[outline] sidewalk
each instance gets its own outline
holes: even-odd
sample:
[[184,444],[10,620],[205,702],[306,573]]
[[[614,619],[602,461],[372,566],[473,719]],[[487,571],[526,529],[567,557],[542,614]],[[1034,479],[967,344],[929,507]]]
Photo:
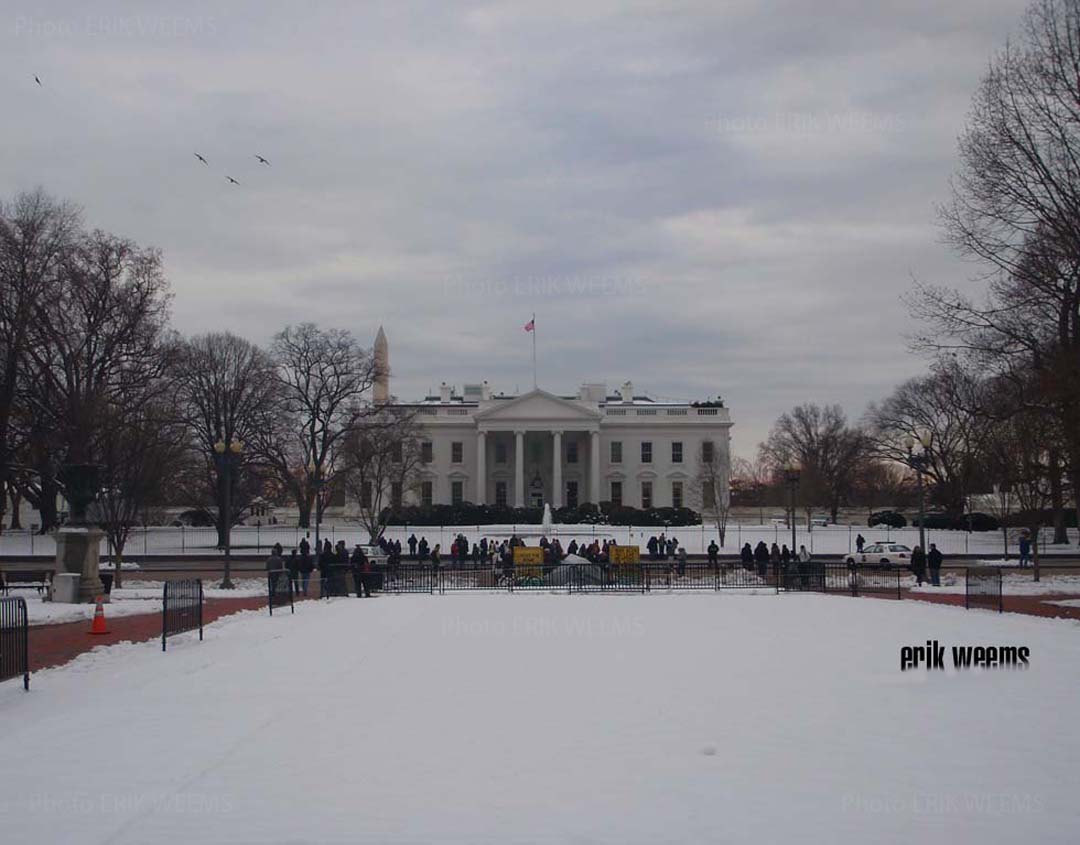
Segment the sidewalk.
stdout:
[[[1026,596],[1004,595],[1003,600],[1003,608],[1005,612],[1053,618],[1063,618],[1080,620],[1080,607],[1065,607],[1048,603],[1063,600],[1080,600],[1080,594],[1072,593]],[[951,605],[963,608],[965,604],[964,594],[946,593],[937,594],[922,592],[912,592],[905,590],[902,595],[906,599]]]
[[[162,621],[161,613],[139,614],[108,619],[108,605],[104,605],[109,633],[102,635],[89,635],[90,624],[84,621],[47,625],[36,625],[29,628],[29,651],[31,672],[69,662],[79,655],[101,645],[112,645],[123,641],[141,642],[160,638]],[[205,600],[203,612],[204,626],[225,616],[246,610],[265,608],[267,601],[266,597],[214,598]]]

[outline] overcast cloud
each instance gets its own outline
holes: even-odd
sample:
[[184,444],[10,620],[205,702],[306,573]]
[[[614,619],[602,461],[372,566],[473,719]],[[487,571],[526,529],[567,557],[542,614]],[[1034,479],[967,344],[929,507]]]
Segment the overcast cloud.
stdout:
[[161,248],[175,295],[174,322],[184,333],[229,329],[262,343],[286,323],[305,320],[347,328],[369,341],[381,322],[390,338],[395,394],[411,399],[439,383],[489,380],[497,390],[531,385],[531,347],[522,325],[537,314],[541,387],[570,392],[583,380],[634,381],[636,389],[672,399],[723,395],[733,411],[736,452],[749,456],[778,413],[801,401],[840,402],[852,416],[925,364],[906,352],[907,313],[900,299],[914,278],[959,285],[973,272],[942,245],[933,207],[945,199],[959,131],[979,77],[1024,10],[1021,0],[948,2],[546,2],[529,4],[428,2],[164,4],[6,2],[0,44],[4,91],[0,194],[41,186],[84,207],[89,223]]

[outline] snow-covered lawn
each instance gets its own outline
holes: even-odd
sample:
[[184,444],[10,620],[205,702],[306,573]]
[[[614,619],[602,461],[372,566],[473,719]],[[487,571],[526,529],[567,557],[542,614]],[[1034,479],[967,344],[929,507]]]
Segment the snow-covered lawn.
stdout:
[[[1075,793],[1080,731],[1075,715],[1080,699],[1080,624],[906,602],[811,595],[517,595],[379,596],[301,604],[295,615],[242,613],[208,627],[204,644],[185,634],[162,655],[156,643],[118,645],[35,675],[29,695],[14,681],[0,685],[4,765],[0,770],[0,824],[5,842],[572,842],[1069,843],[1080,841],[1080,808]],[[900,672],[899,649],[932,638],[946,645],[1021,645],[1031,649],[1028,671]]]
[[[105,607],[106,618],[161,612],[163,582],[153,581],[130,580],[125,582],[131,586],[114,589],[111,595],[111,600]],[[52,624],[91,620],[95,611],[95,604],[67,604],[44,601],[42,595],[32,590],[13,590],[10,595],[23,597],[26,601],[30,625]],[[208,598],[238,598],[265,595],[267,590],[266,582],[260,579],[245,579],[236,581],[236,590],[221,590],[204,582],[204,596]]]

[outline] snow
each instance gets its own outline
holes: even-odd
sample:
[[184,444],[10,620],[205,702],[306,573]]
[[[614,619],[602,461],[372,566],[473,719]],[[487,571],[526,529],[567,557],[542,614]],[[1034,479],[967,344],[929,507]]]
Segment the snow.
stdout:
[[[1042,575],[1040,582],[1034,582],[1029,569],[1024,573],[1004,573],[1002,579],[1002,595],[1033,596],[1059,594],[1080,594],[1080,574],[1074,575],[1062,574]],[[921,593],[942,593],[965,594],[965,579],[963,574],[946,571],[941,574],[941,586],[937,587],[926,585],[919,587],[911,585],[911,591]]]
[[[111,618],[149,613],[160,613],[162,609],[162,595],[163,581],[137,581],[133,580],[130,587],[117,588],[112,591],[111,600],[104,608],[107,619]],[[30,590],[13,590],[11,596],[21,596],[26,600],[29,625],[68,623],[92,619],[96,608],[95,604],[69,604],[44,601],[42,595]],[[204,596],[208,598],[236,598],[266,595],[266,581],[258,579],[235,580],[236,590],[223,590],[204,584]]]
[[1043,602],[1047,604],[1055,605],[1065,607],[1080,607],[1080,599],[1067,599],[1063,600],[1055,600]]
[[[1071,843],[1080,839],[1080,808],[1075,800],[1080,625],[1073,622],[971,611],[928,604],[828,596],[461,594],[304,602],[294,614],[241,613],[208,626],[203,644],[190,634],[177,637],[163,655],[155,642],[98,649],[62,668],[35,673],[30,694],[13,681],[0,686],[5,766],[0,771],[0,814],[5,842],[546,842]],[[899,672],[899,649],[931,637],[946,645],[1026,645],[1032,650],[1028,671]]]

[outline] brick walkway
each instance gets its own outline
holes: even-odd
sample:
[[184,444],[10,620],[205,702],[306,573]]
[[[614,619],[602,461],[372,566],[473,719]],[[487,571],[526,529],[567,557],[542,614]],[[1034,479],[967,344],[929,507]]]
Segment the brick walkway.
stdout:
[[[1051,594],[1032,596],[1004,595],[1003,600],[1004,612],[1017,613],[1044,617],[1073,619],[1080,620],[1080,607],[1065,607],[1047,603],[1049,602],[1070,599],[1080,599],[1080,595],[1073,593],[1068,594]],[[946,604],[964,608],[965,598],[963,594],[912,592],[904,590],[904,598],[932,603]]]
[[[100,645],[112,645],[123,641],[140,642],[161,638],[161,612],[108,618],[108,604],[105,609],[109,633],[104,635],[89,635],[90,621],[82,621],[49,625],[37,625],[29,628],[30,671],[64,664]],[[266,597],[214,598],[204,600],[204,626],[224,617],[241,611],[266,607]]]

